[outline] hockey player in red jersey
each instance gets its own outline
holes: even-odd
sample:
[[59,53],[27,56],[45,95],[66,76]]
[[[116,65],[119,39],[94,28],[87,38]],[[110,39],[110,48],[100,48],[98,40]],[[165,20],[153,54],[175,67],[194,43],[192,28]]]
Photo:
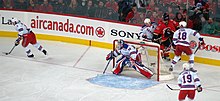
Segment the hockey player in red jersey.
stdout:
[[184,101],[187,96],[189,99],[189,101],[193,101],[195,97],[195,91],[198,90],[196,91],[200,92],[202,91],[202,87],[200,81],[200,80],[196,73],[189,70],[190,68],[189,64],[188,63],[184,63],[182,67],[183,67],[183,72],[180,73],[178,77],[178,84],[180,88],[180,90],[178,98],[179,101]]
[[193,69],[194,63],[194,55],[191,48],[190,49],[190,45],[189,42],[190,44],[189,36],[192,35],[198,38],[198,39],[202,45],[205,44],[203,39],[197,31],[196,33],[196,31],[189,28],[185,28],[187,25],[188,24],[184,21],[180,21],[182,22],[179,22],[180,29],[178,29],[178,30],[174,32],[173,39],[173,44],[175,48],[175,53],[174,51],[175,55],[174,58],[171,63],[171,66],[169,70],[172,71],[173,71],[173,69],[175,65],[181,57],[182,52],[187,53],[185,54],[189,56],[189,61],[188,61],[190,65],[190,70],[194,71],[195,72],[197,71]]
[[178,23],[177,23],[173,20],[169,19],[169,15],[168,13],[164,13],[163,16],[163,20],[159,21],[158,24],[158,25],[154,31],[153,36],[153,41],[159,43],[161,46],[161,50],[163,50],[162,57],[166,60],[170,61],[169,54],[169,50],[171,46],[172,42],[172,38],[173,34],[176,30],[177,26],[178,28]]
[[47,55],[47,51],[37,42],[36,37],[32,30],[29,28],[19,20],[15,18],[13,18],[8,21],[10,22],[15,26],[15,30],[18,31],[18,37],[15,42],[15,46],[19,45],[19,44],[22,39],[22,46],[25,48],[27,56],[30,57],[34,57],[34,56],[31,51],[27,46],[30,44],[31,44],[35,47],[40,51],[44,53],[44,55]]
[[142,64],[141,56],[137,49],[132,45],[129,45],[124,42],[125,41],[121,39],[119,40],[118,41],[118,45],[117,49],[107,55],[106,60],[109,60],[120,55],[122,56],[117,60],[116,64],[113,69],[112,71],[114,75],[115,74],[117,75],[120,74],[123,70],[124,66],[126,66],[134,68],[135,70],[143,75],[149,79],[153,76],[153,72],[148,68]]

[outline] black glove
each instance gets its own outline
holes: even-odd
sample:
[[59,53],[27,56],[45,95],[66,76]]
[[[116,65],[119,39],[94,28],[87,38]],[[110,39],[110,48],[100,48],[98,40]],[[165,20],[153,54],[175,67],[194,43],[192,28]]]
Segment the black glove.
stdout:
[[197,88],[198,93],[199,92],[202,92],[202,88],[200,84]]
[[170,37],[174,34],[173,33],[170,29],[171,28],[167,28],[164,33],[165,37]]
[[15,42],[15,46],[19,45],[20,41],[22,38],[23,37],[18,37]]
[[199,38],[200,43],[199,41],[199,43],[202,45],[206,44],[205,43],[203,39],[204,38]]
[[21,41],[17,41],[16,39],[15,44],[15,46],[18,46],[20,42]]

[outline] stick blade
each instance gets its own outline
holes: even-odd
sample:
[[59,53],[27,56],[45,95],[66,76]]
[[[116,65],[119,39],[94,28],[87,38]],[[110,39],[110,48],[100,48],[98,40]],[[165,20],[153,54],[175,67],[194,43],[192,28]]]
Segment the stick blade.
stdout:
[[10,53],[4,52],[2,52],[3,54],[8,55]]

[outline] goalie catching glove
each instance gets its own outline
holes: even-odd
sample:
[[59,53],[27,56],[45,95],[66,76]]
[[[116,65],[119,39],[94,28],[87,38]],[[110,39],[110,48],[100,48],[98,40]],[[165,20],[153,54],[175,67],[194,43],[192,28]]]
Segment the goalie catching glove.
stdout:
[[197,88],[198,93],[199,92],[202,92],[202,88],[200,84]]

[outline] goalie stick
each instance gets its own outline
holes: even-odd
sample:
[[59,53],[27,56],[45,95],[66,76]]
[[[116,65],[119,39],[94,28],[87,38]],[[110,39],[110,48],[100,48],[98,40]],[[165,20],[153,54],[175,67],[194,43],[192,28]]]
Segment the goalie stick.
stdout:
[[11,50],[7,53],[8,52],[1,52],[4,53],[6,55],[10,54],[14,49],[16,46],[14,45]]
[[177,88],[172,88],[167,84],[165,85],[171,90],[181,90]]
[[107,63],[105,68],[105,70],[104,68],[103,75],[107,69],[107,68],[109,64],[112,59],[108,60],[108,63]]

